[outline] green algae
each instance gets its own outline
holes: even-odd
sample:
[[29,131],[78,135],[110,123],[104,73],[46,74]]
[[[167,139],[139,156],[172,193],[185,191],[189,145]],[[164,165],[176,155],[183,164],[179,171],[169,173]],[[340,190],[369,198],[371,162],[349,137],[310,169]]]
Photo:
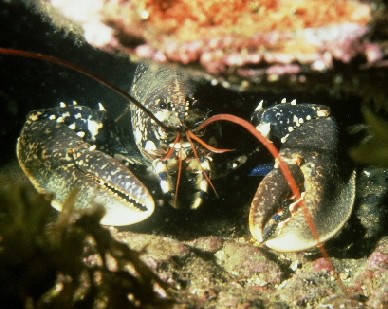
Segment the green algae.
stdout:
[[350,154],[354,161],[360,164],[369,164],[384,167],[388,167],[388,121],[382,117],[375,114],[368,108],[363,108],[362,111],[367,124],[369,126],[371,135],[362,142],[358,146],[351,149]]

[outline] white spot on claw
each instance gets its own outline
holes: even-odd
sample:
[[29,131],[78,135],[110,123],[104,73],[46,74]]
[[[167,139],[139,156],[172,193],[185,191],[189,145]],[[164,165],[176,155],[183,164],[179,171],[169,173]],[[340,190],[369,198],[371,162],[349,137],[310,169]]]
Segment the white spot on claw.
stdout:
[[320,117],[328,117],[330,114],[331,113],[327,110],[318,110],[317,112],[317,116]]
[[98,122],[91,120],[87,120],[87,125],[88,129],[92,136],[93,139],[98,133],[98,130],[104,126],[100,123],[96,123]]
[[281,143],[285,143],[286,142],[289,135],[288,133],[286,136],[285,134],[285,136],[281,138]]
[[368,177],[370,177],[370,172],[368,171],[363,171],[362,173],[366,175]]
[[262,110],[263,108],[263,102],[265,101],[261,100],[255,110],[256,111]]
[[79,137],[83,138],[86,134],[85,132],[81,131],[80,131],[76,133]]
[[271,127],[270,123],[263,123],[256,127],[258,131],[260,131],[265,137],[269,137],[268,136],[270,132]]
[[155,145],[152,141],[147,141],[145,147],[146,150],[149,151],[156,151],[157,149]]

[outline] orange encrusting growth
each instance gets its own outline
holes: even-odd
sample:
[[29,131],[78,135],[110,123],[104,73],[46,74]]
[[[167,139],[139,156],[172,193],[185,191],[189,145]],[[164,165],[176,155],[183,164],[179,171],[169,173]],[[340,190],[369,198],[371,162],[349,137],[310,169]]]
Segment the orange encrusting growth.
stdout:
[[[218,0],[209,1],[205,0],[185,0],[163,1],[157,0],[131,1],[113,1],[105,0],[101,16],[109,24],[118,24],[118,28],[127,32],[142,32],[142,36],[155,39],[169,36],[184,42],[207,38],[211,38],[229,36],[250,37],[260,33],[275,31],[284,32],[294,32],[308,28],[316,28],[349,22],[365,25],[371,20],[370,5],[352,0],[316,0],[312,1],[306,0],[297,1],[289,0],[260,0],[256,1],[248,0],[234,0],[230,1]],[[142,30],[135,25],[144,25]]]
[[248,0],[235,0],[231,1],[217,0],[209,1],[205,0],[193,1],[189,0],[167,1],[149,0],[140,2],[148,13],[148,25],[154,25],[156,30],[153,34],[169,33],[184,41],[195,40],[201,38],[223,36],[227,30],[228,35],[235,35],[247,37],[257,34],[271,31],[292,32],[307,28],[316,28],[350,21],[365,25],[370,21],[370,7],[357,1],[341,0],[324,0],[314,1],[304,0],[300,1],[288,0],[277,1],[265,0],[254,1]]

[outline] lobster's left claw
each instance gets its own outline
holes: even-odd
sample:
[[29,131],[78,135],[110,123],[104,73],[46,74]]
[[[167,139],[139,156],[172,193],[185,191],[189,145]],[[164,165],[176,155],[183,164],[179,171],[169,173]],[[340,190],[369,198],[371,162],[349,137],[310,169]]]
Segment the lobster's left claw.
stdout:
[[142,221],[146,219],[153,213],[155,206],[153,199],[145,185],[140,181],[136,177],[127,167],[121,164],[108,155],[98,150],[91,150],[90,147],[74,149],[74,165],[83,175],[77,176],[77,182],[80,188],[85,188],[79,192],[79,200],[84,204],[91,201],[105,206],[106,213],[101,222],[101,224],[119,226],[128,225]]
[[97,203],[105,207],[106,213],[101,222],[102,224],[119,226],[132,224],[148,218],[154,211],[154,202],[148,190],[127,167],[83,140],[76,132],[65,125],[52,119],[42,111],[35,111],[30,113],[18,141],[17,151],[20,166],[40,193],[54,193],[52,204],[57,210],[61,210],[63,204],[74,192],[78,192],[75,199],[74,208],[87,208]]
[[[250,229],[253,236],[267,246],[277,251],[284,252],[305,251],[313,248],[333,237],[345,224],[351,215],[355,192],[355,172],[342,161],[338,145],[338,133],[333,118],[329,117],[305,123],[290,134],[280,150],[280,155],[287,162],[299,186],[304,202],[297,205],[292,198],[292,193],[280,170],[276,168],[267,175],[260,184],[252,203],[250,211]],[[310,215],[312,220],[308,222]],[[305,211],[309,213],[306,217]]]

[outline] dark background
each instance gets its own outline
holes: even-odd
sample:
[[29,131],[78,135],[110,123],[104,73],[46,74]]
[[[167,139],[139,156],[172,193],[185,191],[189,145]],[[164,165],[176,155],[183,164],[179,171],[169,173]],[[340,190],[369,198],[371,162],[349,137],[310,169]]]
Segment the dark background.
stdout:
[[[30,110],[57,106],[60,101],[71,103],[74,99],[81,105],[95,106],[99,102],[109,105],[113,111],[119,110],[127,103],[124,99],[99,84],[95,81],[70,70],[48,62],[29,59],[13,56],[0,55],[0,102],[1,106],[0,121],[0,164],[7,162],[15,158],[15,151],[16,139],[25,119],[25,115]],[[125,90],[129,89],[135,66],[131,64],[128,57],[110,55],[97,50],[60,30],[56,30],[49,21],[45,20],[32,8],[26,8],[24,4],[19,1],[8,2],[0,0],[0,46],[53,55],[88,69],[104,77]]]

